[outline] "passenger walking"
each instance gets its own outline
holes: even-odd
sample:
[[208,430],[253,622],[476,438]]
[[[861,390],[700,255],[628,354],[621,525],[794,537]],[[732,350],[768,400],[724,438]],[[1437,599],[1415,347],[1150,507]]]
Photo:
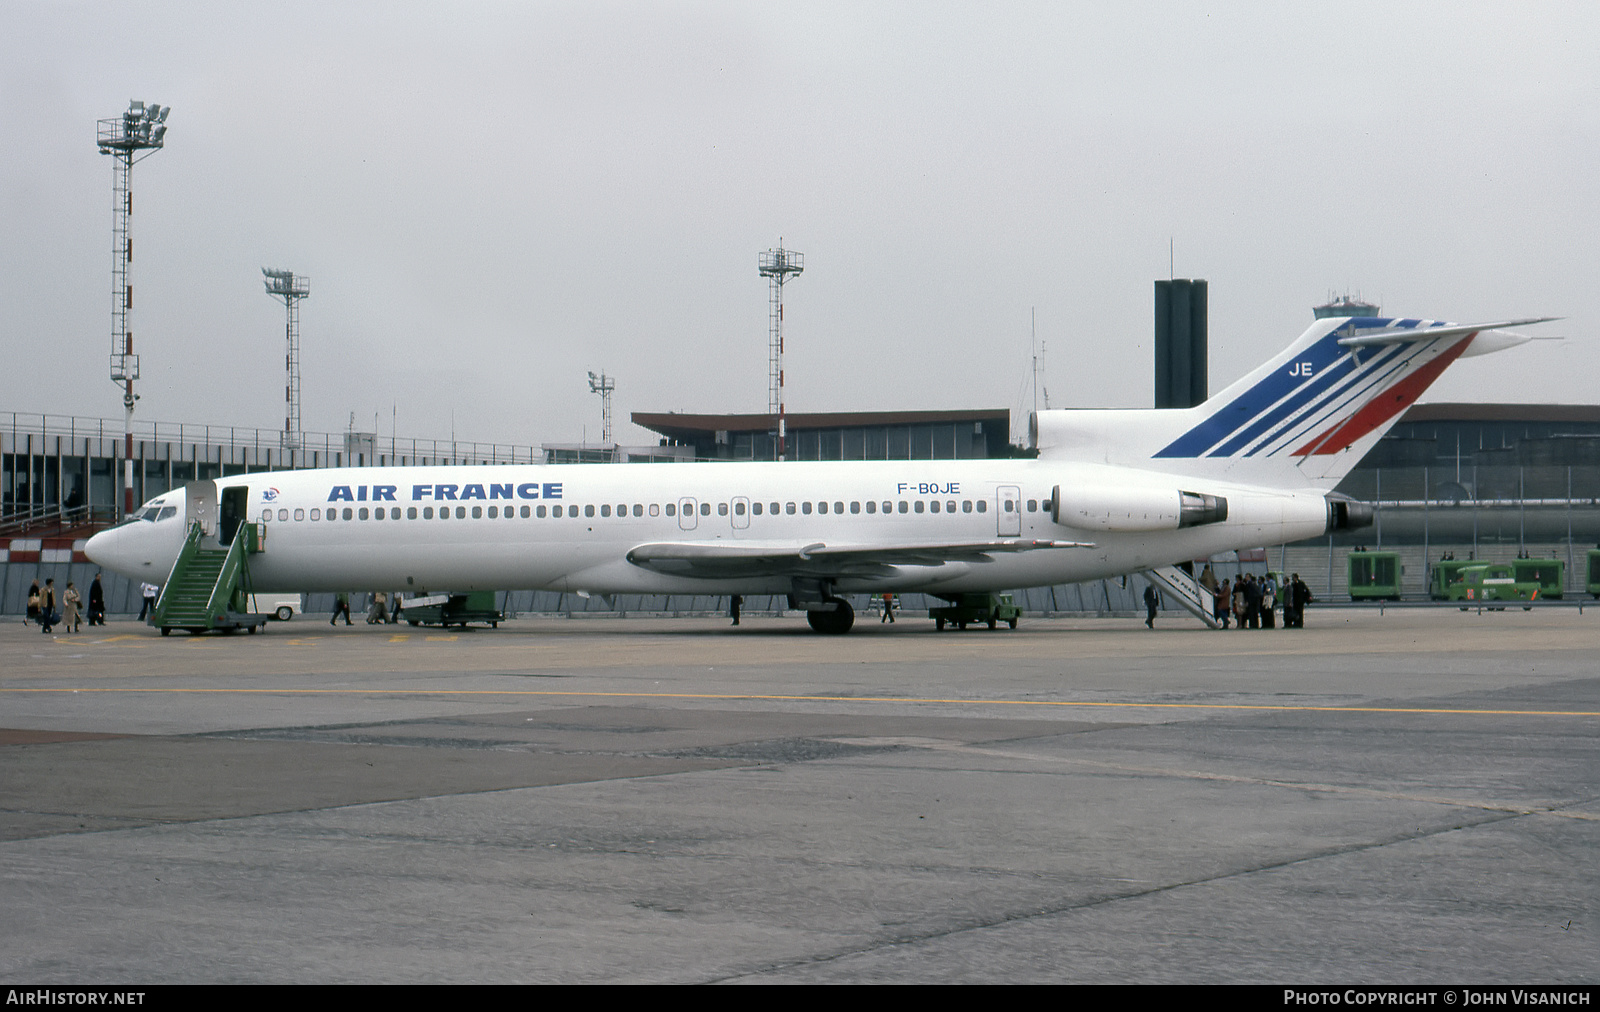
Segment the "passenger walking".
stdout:
[[42,633],[48,635],[56,624],[60,621],[60,617],[56,610],[57,600],[53,578],[47,578],[40,602],[40,614],[39,619]]
[[735,594],[730,596],[730,610],[731,624],[737,627],[740,623],[740,617],[742,602],[742,595]]
[[142,607],[136,621],[144,621],[147,614],[153,614],[159,591],[159,586],[146,582],[141,585],[141,594],[143,601]]
[[885,592],[882,596],[882,613],[880,617],[880,624],[887,623],[892,624],[895,622],[894,611],[894,594]]
[[387,622],[387,598],[383,592],[373,592],[366,624],[383,624]]
[[39,621],[42,600],[40,587],[36,578],[32,583],[28,593],[27,606],[24,621],[25,626],[31,621],[35,623]]
[[1225,579],[1216,588],[1214,600],[1214,618],[1220,623],[1220,628],[1225,629],[1229,628],[1229,618],[1231,603],[1231,586],[1229,580]]
[[1159,596],[1153,583],[1147,583],[1144,593],[1144,600],[1147,612],[1146,624],[1148,628],[1153,629],[1153,625],[1160,602]]
[[348,627],[352,625],[349,603],[349,593],[341,592],[336,595],[336,604],[330,622],[331,626],[337,624],[337,620],[342,613]]
[[1262,613],[1261,613],[1263,628],[1271,629],[1276,627],[1275,609],[1279,590],[1275,577],[1269,571],[1263,579]]
[[64,606],[64,612],[63,625],[68,632],[77,633],[81,627],[81,617],[80,613],[81,597],[73,583],[69,581],[63,596]]
[[100,573],[96,573],[90,588],[88,604],[88,621],[91,626],[99,625],[103,627],[105,623],[105,599]]

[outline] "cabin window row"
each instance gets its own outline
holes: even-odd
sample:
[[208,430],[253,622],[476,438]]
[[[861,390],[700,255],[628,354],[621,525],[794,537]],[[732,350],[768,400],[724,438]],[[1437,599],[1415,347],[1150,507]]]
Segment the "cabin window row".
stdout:
[[[838,501],[749,503],[748,512],[754,516],[851,514],[987,513],[987,500],[919,500],[889,501]],[[307,521],[336,520],[402,520],[402,508],[406,519],[451,519],[451,507],[378,507],[359,507],[296,509],[266,507],[260,515],[263,522]],[[609,517],[678,516],[679,504],[641,504],[591,505],[520,506],[520,518],[573,517]],[[452,515],[457,519],[512,519],[519,515],[516,506],[455,506]],[[718,516],[746,516],[747,504],[742,499],[731,504],[702,502],[682,507],[686,516],[692,508],[702,516],[711,516],[714,507]],[[1028,512],[1036,512],[1040,502],[1028,500]],[[1009,513],[1016,505],[1008,499],[1003,508]]]

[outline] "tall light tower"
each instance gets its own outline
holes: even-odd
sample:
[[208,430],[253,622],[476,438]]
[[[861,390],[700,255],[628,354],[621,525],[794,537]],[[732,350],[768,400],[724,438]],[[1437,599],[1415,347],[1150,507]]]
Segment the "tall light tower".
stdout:
[[784,415],[784,376],[782,366],[783,343],[782,330],[783,315],[782,290],[786,281],[804,270],[804,254],[783,249],[781,237],[779,248],[759,254],[759,274],[770,279],[769,332],[769,414],[773,417],[776,437],[776,460],[785,460],[786,425]]
[[114,158],[113,191],[113,247],[111,351],[109,360],[111,381],[124,386],[123,400],[125,409],[124,516],[134,509],[133,443],[134,382],[139,376],[139,357],[133,353],[133,336],[129,320],[133,299],[130,271],[133,250],[129,225],[132,209],[130,182],[132,165],[164,146],[167,118],[170,108],[134,100],[121,117],[98,120],[98,151]]
[[602,399],[603,423],[602,444],[608,448],[613,445],[612,406],[612,393],[615,387],[614,379],[607,377],[603,371],[597,376],[592,370],[588,375],[591,391],[600,395]]
[[283,302],[286,308],[286,420],[282,447],[287,451],[299,449],[301,437],[301,412],[300,339],[298,321],[298,302],[309,295],[309,279],[291,271],[262,268],[266,293]]

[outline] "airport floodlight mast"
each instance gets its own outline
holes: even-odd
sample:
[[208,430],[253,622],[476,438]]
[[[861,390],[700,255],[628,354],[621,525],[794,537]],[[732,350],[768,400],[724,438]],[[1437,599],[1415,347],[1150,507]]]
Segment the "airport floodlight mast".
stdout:
[[602,445],[609,448],[613,445],[612,404],[612,393],[615,387],[614,378],[608,378],[603,371],[597,376],[592,370],[588,375],[591,392],[601,395],[603,416]]
[[163,147],[170,108],[134,100],[120,117],[98,120],[97,140],[99,153],[113,155],[113,248],[110,380],[124,387],[125,440],[123,516],[132,512],[134,505],[132,434],[134,405],[138,398],[134,391],[134,382],[139,376],[139,358],[134,352],[130,319],[133,297],[130,270],[133,253],[130,229],[131,206],[131,166]]
[[309,295],[309,279],[291,271],[262,268],[266,293],[283,302],[286,307],[286,417],[282,448],[289,451],[300,449],[301,435],[301,411],[300,338],[298,320],[298,302]]
[[779,247],[759,254],[759,275],[770,279],[769,362],[769,394],[768,413],[773,417],[776,440],[776,460],[784,460],[786,455],[786,427],[784,413],[784,374],[782,366],[783,342],[782,329],[783,317],[782,288],[786,281],[804,270],[804,254],[782,248],[781,236]]

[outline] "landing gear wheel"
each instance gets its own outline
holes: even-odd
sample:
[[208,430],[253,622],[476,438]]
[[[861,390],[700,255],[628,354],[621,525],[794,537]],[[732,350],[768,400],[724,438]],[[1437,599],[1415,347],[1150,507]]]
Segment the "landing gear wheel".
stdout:
[[825,634],[840,635],[847,633],[853,627],[854,613],[849,603],[840,597],[826,599],[835,605],[835,609],[828,611],[807,611],[808,622],[814,631]]

